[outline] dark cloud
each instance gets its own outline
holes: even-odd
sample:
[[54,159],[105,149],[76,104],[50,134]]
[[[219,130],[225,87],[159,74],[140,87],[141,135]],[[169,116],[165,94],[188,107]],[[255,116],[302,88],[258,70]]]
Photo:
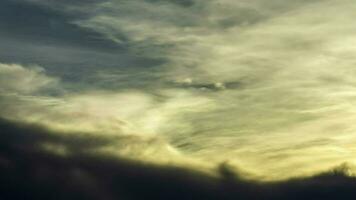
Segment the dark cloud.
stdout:
[[3,150],[15,150],[17,149],[26,152],[40,151],[40,145],[48,143],[53,144],[64,145],[66,149],[73,152],[78,153],[92,149],[98,147],[109,144],[111,139],[110,138],[91,136],[87,136],[83,137],[81,133],[77,133],[69,137],[50,131],[45,128],[41,126],[28,124],[16,123],[0,119],[1,134],[0,148]]
[[188,7],[193,6],[196,2],[193,0],[145,0],[148,2],[162,3],[163,2],[171,3],[186,7]]
[[[354,199],[356,195],[356,180],[344,174],[346,168],[342,166],[329,173],[322,174],[312,178],[291,180],[282,182],[266,183],[260,183],[243,180],[225,163],[219,166],[220,178],[214,178],[191,170],[174,167],[164,167],[149,165],[117,158],[91,155],[82,150],[107,144],[97,138],[93,141],[82,138],[69,138],[57,136],[46,129],[36,126],[13,123],[2,119],[0,125],[1,130],[0,139],[0,198],[5,200],[26,199],[102,199],[125,199],[129,200],[144,199],[175,199],[179,200],[192,199],[286,199],[290,200],[299,199]],[[53,140],[62,143],[69,148],[77,146],[71,149],[72,154],[65,157],[52,154],[38,148],[39,143]]]

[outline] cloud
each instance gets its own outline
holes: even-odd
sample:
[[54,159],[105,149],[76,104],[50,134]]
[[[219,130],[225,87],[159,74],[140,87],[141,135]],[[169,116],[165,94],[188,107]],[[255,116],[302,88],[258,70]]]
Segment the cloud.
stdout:
[[[88,153],[85,149],[111,144],[111,140],[78,136],[76,138],[60,135],[43,127],[8,121],[0,119],[0,126],[2,133],[0,137],[0,173],[1,177],[0,192],[3,199],[46,199],[50,198],[63,199],[125,199],[129,200],[148,199],[198,199],[202,198],[210,200],[217,199],[307,199],[351,199],[355,197],[355,178],[346,177],[348,168],[347,164],[341,165],[325,173],[313,177],[301,179],[294,179],[278,182],[258,182],[242,179],[239,174],[234,172],[227,162],[218,166],[219,176],[213,176],[186,168],[145,164],[127,159]],[[56,154],[40,147],[42,143],[54,142],[58,145],[63,145],[71,153],[64,156]]]
[[[3,30],[0,34],[2,38],[15,39],[18,41],[34,43],[40,45],[48,45],[72,47],[87,49],[95,49],[98,51],[114,51],[121,48],[107,40],[98,33],[78,27],[70,23],[70,20],[77,17],[80,17],[80,14],[68,13],[64,10],[61,11],[62,6],[58,3],[56,8],[47,6],[48,1],[33,1],[5,0],[1,2],[2,19],[0,19],[0,26]],[[71,4],[73,6],[77,6],[79,5],[83,7],[83,3],[89,5],[89,1],[77,1]],[[14,15],[13,13],[22,13],[18,15]],[[50,4],[54,3],[52,0]]]
[[[126,34],[132,50],[139,54],[166,59],[166,63],[159,67],[162,72],[161,78],[167,82],[179,83],[185,80],[193,80],[178,86],[210,100],[219,106],[210,112],[186,114],[186,122],[195,124],[188,131],[181,134],[172,134],[170,140],[173,146],[190,155],[220,162],[226,159],[231,159],[249,169],[257,169],[259,164],[271,162],[270,157],[287,155],[280,165],[279,172],[271,170],[279,164],[272,163],[270,170],[260,173],[276,178],[287,175],[291,166],[299,165],[308,167],[291,176],[308,174],[328,168],[336,163],[344,161],[353,150],[348,147],[346,140],[340,138],[353,138],[350,134],[355,128],[350,122],[355,116],[349,112],[355,108],[347,103],[353,95],[354,83],[350,75],[354,73],[353,66],[353,59],[348,56],[355,50],[348,45],[353,40],[354,26],[351,25],[354,14],[350,1],[335,2],[329,1],[304,1],[296,3],[289,1],[225,1],[197,1],[189,7],[183,7],[170,2],[127,1],[113,1],[97,4],[95,13],[88,12],[90,17],[76,21],[78,25],[101,32],[114,42],[123,43],[115,34]],[[228,90],[216,90],[212,93],[204,93],[204,90],[195,90],[193,86],[212,88],[218,83],[225,85],[237,82],[242,86]],[[301,144],[313,144],[313,153],[309,155],[310,148],[296,149],[290,148]],[[321,137],[327,137],[328,145],[319,145],[312,142]],[[287,150],[282,153],[276,150],[285,146]],[[316,156],[321,160],[315,161]]]
[[[73,24],[73,21],[86,17],[83,12],[69,12],[62,6],[69,5],[62,1],[53,6],[49,6],[56,3],[52,1],[29,1],[5,0],[0,2],[0,11],[2,14],[0,21],[0,27],[3,31],[0,34],[0,62],[5,63],[20,63],[25,66],[38,65],[45,69],[50,74],[59,78],[67,83],[67,87],[73,89],[81,87],[85,89],[93,82],[99,82],[98,79],[92,80],[96,74],[99,66],[103,70],[114,72],[121,71],[129,72],[128,68],[133,66],[148,67],[159,64],[161,60],[150,59],[143,57],[139,57],[129,53],[125,46],[118,45],[107,39],[100,33]],[[83,9],[86,6],[93,6],[97,1],[78,1],[70,3],[71,6],[78,6]],[[109,89],[116,88],[120,85],[101,84],[96,87],[101,88]]]
[[37,67],[37,66],[30,68],[24,68],[23,66],[15,64],[4,64],[0,63],[0,93],[10,93],[25,94],[29,94],[38,92],[47,88],[55,87],[58,81],[57,79],[49,77],[44,74],[43,68]]
[[[1,102],[4,117],[24,122],[40,123],[54,130],[71,133],[78,131],[93,134],[126,137],[120,149],[114,145],[106,150],[130,157],[152,161],[165,160],[169,164],[171,157],[179,156],[186,164],[193,161],[213,165],[227,161],[249,172],[259,179],[281,179],[314,174],[346,161],[352,163],[354,155],[355,108],[352,102],[355,96],[354,65],[354,5],[351,1],[343,0],[337,2],[326,0],[302,1],[269,0],[239,1],[226,0],[190,1],[134,0],[80,1],[74,4],[39,0],[26,2],[26,6],[50,13],[31,14],[43,20],[52,15],[52,23],[45,20],[42,24],[47,31],[26,26],[2,38],[6,47],[22,46],[23,50],[15,55],[3,53],[5,60],[19,60],[18,63],[39,63],[51,77],[40,71],[21,66],[13,67],[16,72],[7,72],[23,78],[19,81],[0,77],[5,83],[0,89],[18,93],[16,97],[7,95]],[[29,45],[29,41],[35,41],[32,36],[23,43],[19,34],[41,33],[45,36],[43,41],[58,41],[50,44]],[[66,91],[55,95],[48,91],[46,80],[59,80],[57,84]],[[58,35],[52,35],[53,30],[59,30]],[[92,43],[99,36],[99,43]],[[260,168],[262,162],[266,167]]]
[[[26,67],[15,64],[0,64],[0,77],[3,82],[1,89],[1,98],[0,106],[2,110],[1,117],[21,123],[37,124],[62,135],[71,135],[75,138],[77,134],[89,137],[101,136],[111,138],[113,143],[100,149],[89,148],[85,151],[98,151],[116,155],[124,156],[156,163],[183,163],[190,159],[185,158],[165,139],[163,134],[181,129],[181,131],[189,131],[190,125],[185,123],[179,110],[186,110],[186,112],[202,112],[213,108],[212,104],[208,99],[194,96],[190,92],[180,91],[161,91],[160,98],[151,94],[133,90],[119,91],[115,94],[111,91],[96,90],[74,93],[63,89],[63,82],[54,77],[47,76],[43,68],[39,67]],[[52,149],[65,154],[66,150],[60,146],[49,143],[44,145],[47,149]],[[189,161],[192,166],[196,161]]]

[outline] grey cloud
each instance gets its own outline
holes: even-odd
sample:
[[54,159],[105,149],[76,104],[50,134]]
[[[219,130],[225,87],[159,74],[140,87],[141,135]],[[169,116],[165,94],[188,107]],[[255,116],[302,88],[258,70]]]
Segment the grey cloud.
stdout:
[[192,6],[197,2],[194,0],[145,0],[149,2],[161,3],[165,2],[172,3],[183,6],[188,7]]

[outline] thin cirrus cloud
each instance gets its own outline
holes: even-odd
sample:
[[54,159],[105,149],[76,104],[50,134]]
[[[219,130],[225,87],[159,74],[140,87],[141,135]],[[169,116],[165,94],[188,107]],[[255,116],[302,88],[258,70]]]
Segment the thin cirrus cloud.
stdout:
[[[110,151],[151,161],[169,162],[173,159],[166,152],[184,163],[195,162],[212,166],[227,161],[252,174],[256,177],[267,179],[279,179],[313,174],[330,168],[343,162],[352,162],[356,150],[352,147],[355,140],[354,133],[355,108],[352,102],[356,94],[354,90],[354,46],[356,28],[353,24],[355,4],[348,0],[335,1],[327,0],[301,1],[262,0],[246,1],[218,0],[194,1],[132,0],[82,1],[75,3],[27,0],[26,5],[46,12],[48,16],[56,16],[47,30],[42,33],[57,42],[23,47],[39,50],[32,54],[26,51],[10,59],[9,54],[0,51],[7,63],[26,63],[22,65],[1,64],[0,81],[6,83],[0,87],[4,95],[16,90],[16,98],[21,104],[11,104],[8,96],[0,103],[7,106],[6,118],[43,124],[53,129],[69,132],[73,131],[124,136],[134,136],[145,141],[147,151],[137,151],[135,140],[126,140],[127,150],[120,150],[119,145],[107,147]],[[27,76],[21,81],[6,81],[7,73],[12,73],[14,77]],[[61,24],[64,32],[58,36],[48,34]],[[42,65],[42,70],[29,69],[28,65],[33,63]],[[55,83],[54,87],[38,90],[49,83]],[[19,31],[34,33],[35,29],[23,29]],[[27,36],[24,43],[37,40]],[[48,54],[37,54],[48,48]],[[17,41],[18,35],[14,34],[12,40]],[[260,163],[265,163],[265,167],[261,170]],[[65,42],[59,46],[58,39]],[[90,46],[90,41],[98,41]]]
[[[178,116],[177,109],[184,109],[198,112],[202,109],[200,105],[210,103],[207,99],[196,97],[184,92],[177,96],[177,91],[167,91],[161,93],[167,98],[161,103],[152,95],[141,91],[129,90],[116,92],[93,90],[85,92],[72,92],[63,88],[63,82],[57,78],[47,75],[44,69],[38,66],[23,66],[16,64],[0,64],[0,77],[2,81],[0,93],[1,100],[0,107],[2,111],[1,117],[27,124],[39,124],[49,129],[70,137],[75,137],[79,134],[88,137],[109,138],[113,141],[110,145],[97,149],[87,149],[88,152],[101,152],[149,161],[155,156],[155,162],[162,163],[168,162],[181,163],[186,159],[159,135],[159,130],[172,129],[172,125],[169,125],[169,121],[176,121],[174,126],[186,126],[182,120],[173,120]],[[66,152],[66,150],[55,146],[45,145],[44,148],[49,150]],[[195,160],[189,163],[194,164]]]

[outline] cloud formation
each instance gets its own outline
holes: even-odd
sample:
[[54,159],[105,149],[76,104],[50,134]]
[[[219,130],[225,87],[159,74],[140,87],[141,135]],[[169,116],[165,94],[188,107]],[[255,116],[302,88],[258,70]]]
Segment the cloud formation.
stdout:
[[[146,199],[205,199],[209,200],[220,199],[305,199],[353,199],[355,195],[355,179],[347,176],[348,165],[341,165],[333,170],[314,177],[303,179],[296,179],[279,182],[256,182],[243,179],[233,172],[228,164],[222,164],[218,167],[219,177],[212,176],[197,171],[179,167],[152,165],[145,164],[141,162],[98,154],[89,153],[86,149],[91,149],[106,145],[112,141],[110,138],[105,139],[84,137],[79,135],[75,137],[62,136],[43,127],[25,124],[20,124],[1,119],[0,126],[2,133],[0,137],[0,172],[1,178],[0,183],[0,193],[3,199],[46,199],[50,198],[61,199],[123,199],[127,200]],[[43,148],[43,143],[49,143],[62,146],[69,153],[65,155],[54,153]]]
[[[254,177],[260,179],[281,179],[314,174],[345,162],[353,164],[355,152],[355,108],[353,104],[355,84],[354,78],[355,28],[353,21],[355,5],[351,0],[334,1],[328,0],[299,1],[271,0],[236,1],[228,0],[102,0],[78,1],[74,3],[37,0],[4,2],[11,10],[21,10],[39,20],[42,26],[36,28],[22,24],[19,29],[8,29],[11,33],[0,33],[0,39],[6,48],[23,47],[22,51],[11,54],[0,50],[0,58],[5,63],[25,63],[23,64],[0,64],[1,101],[0,105],[4,108],[3,117],[14,120],[41,124],[53,130],[70,133],[80,131],[86,134],[111,136],[118,139],[115,145],[107,146],[104,151],[150,161],[170,163],[174,160],[181,160],[183,164],[191,163],[212,168],[227,161]],[[0,25],[8,28],[13,14],[7,13],[7,20]],[[43,36],[44,43],[38,42],[37,33]],[[31,64],[41,65],[36,70]],[[37,24],[32,19],[29,24]],[[266,167],[260,168],[262,162]]]
[[57,79],[46,76],[43,72],[44,72],[43,68],[37,67],[37,66],[29,68],[25,68],[20,65],[14,64],[0,64],[0,93],[6,93],[25,94],[23,95],[29,94],[33,94],[47,88],[55,87],[58,81]]

